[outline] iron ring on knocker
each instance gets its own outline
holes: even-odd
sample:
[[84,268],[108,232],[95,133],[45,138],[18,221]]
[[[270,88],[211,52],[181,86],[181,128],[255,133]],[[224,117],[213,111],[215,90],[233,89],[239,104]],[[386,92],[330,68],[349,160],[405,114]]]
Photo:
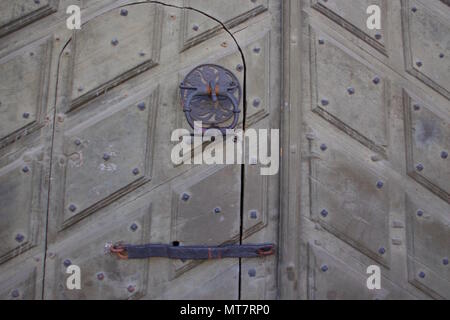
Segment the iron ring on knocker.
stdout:
[[[212,64],[205,64],[197,67],[188,74],[180,86],[181,99],[183,111],[190,126],[194,129],[199,129],[203,132],[209,129],[216,129],[221,131],[225,135],[227,130],[231,130],[235,128],[239,121],[239,116],[241,111],[239,107],[242,96],[242,90],[238,79],[232,72],[220,66]],[[195,122],[202,122],[202,128],[195,128]]]

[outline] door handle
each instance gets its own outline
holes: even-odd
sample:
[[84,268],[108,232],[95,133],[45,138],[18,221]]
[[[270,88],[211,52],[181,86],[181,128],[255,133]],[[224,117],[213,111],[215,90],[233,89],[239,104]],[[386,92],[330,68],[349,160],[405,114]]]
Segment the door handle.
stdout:
[[203,132],[209,129],[219,129],[224,135],[227,130],[232,130],[237,126],[241,111],[239,107],[242,94],[240,83],[236,76],[230,71],[220,66],[211,64],[208,64],[199,66],[190,71],[180,86],[181,102],[187,121],[192,128],[195,129],[195,122],[202,122],[202,128],[198,128]]

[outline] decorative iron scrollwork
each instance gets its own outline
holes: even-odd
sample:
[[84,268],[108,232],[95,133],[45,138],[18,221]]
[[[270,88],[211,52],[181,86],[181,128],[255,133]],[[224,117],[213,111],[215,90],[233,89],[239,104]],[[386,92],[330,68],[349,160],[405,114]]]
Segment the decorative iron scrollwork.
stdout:
[[197,128],[204,132],[208,129],[219,129],[224,135],[227,129],[234,129],[238,123],[241,110],[239,109],[240,101],[242,97],[242,90],[238,79],[232,72],[220,66],[211,64],[205,64],[197,67],[188,74],[180,85],[181,99],[183,111],[190,126],[196,130],[194,122],[202,122],[202,128]]

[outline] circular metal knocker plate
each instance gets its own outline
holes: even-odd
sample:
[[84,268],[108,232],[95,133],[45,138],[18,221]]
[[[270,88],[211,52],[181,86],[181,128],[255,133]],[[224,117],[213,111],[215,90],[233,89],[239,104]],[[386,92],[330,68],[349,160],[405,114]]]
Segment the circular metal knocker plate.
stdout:
[[202,122],[202,127],[200,129],[204,131],[208,129],[218,129],[224,134],[227,129],[234,129],[238,123],[240,111],[239,107],[242,96],[242,90],[238,79],[232,72],[220,66],[211,64],[205,64],[197,67],[188,74],[180,85],[181,99],[183,110],[190,126],[195,130],[195,122]]

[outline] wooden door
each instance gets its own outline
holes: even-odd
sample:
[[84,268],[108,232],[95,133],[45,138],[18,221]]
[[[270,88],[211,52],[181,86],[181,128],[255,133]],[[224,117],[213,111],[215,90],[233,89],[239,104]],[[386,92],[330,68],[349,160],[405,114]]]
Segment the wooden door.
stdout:
[[[450,295],[450,270],[448,264],[450,252],[450,208],[449,204],[450,178],[448,154],[450,147],[450,86],[450,8],[447,1],[404,0],[400,1],[326,0],[303,0],[286,2],[284,33],[289,42],[285,41],[285,96],[283,129],[284,165],[282,192],[280,289],[282,297],[309,299],[448,299]],[[382,30],[368,30],[366,23],[370,15],[365,12],[370,5],[377,5],[381,10]],[[366,286],[368,266],[378,266],[381,270],[381,290],[371,290]]]
[[[174,165],[171,160],[172,147],[171,134],[177,128],[190,129],[182,111],[179,86],[185,76],[199,64],[217,64],[233,72],[240,81],[246,102],[239,122],[249,128],[278,128],[281,66],[281,1],[256,0],[248,1],[169,1],[165,4],[128,1],[77,1],[82,10],[82,29],[71,31],[66,28],[66,9],[73,1],[2,1],[0,17],[0,198],[1,210],[0,293],[3,298],[20,299],[223,299],[276,298],[276,256],[259,259],[230,259],[202,262],[156,259],[122,261],[104,252],[105,243],[121,241],[138,244],[157,243],[180,245],[218,245],[230,243],[277,243],[278,212],[278,176],[260,176],[259,165]],[[81,270],[81,290],[69,290],[66,285],[67,267],[77,265]]]

